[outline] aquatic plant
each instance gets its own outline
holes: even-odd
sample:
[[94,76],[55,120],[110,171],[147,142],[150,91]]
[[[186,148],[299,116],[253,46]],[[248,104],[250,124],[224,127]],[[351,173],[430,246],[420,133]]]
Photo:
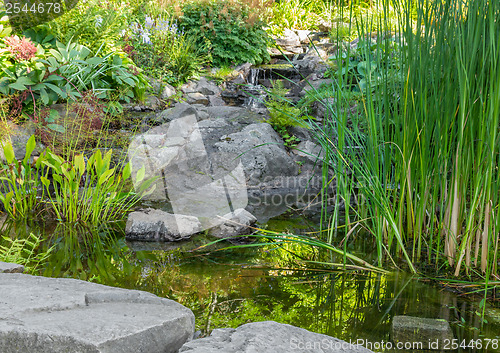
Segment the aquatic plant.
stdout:
[[[42,157],[42,164],[47,167],[49,174],[41,177],[41,181],[47,191],[51,191],[48,201],[58,220],[64,222],[79,222],[86,224],[98,225],[113,221],[122,219],[125,214],[139,201],[141,193],[151,185],[148,181],[142,183],[138,194],[131,191],[124,184],[131,176],[130,164],[126,164],[121,172],[115,167],[111,167],[112,150],[107,151],[103,156],[98,148],[88,159],[82,154],[75,156],[72,161],[67,161],[47,149]],[[142,181],[144,173],[140,177],[141,169],[137,178]]]
[[[345,108],[349,103],[341,94],[341,88],[350,85],[340,69],[336,78],[337,96],[334,104],[323,101],[329,116],[321,126],[312,122],[329,164],[336,166],[336,190],[345,207],[345,221],[348,233],[356,227],[367,229],[373,236],[378,249],[378,264],[383,265],[388,257],[394,265],[394,258],[403,257],[409,270],[416,273],[416,263],[431,265],[441,271],[444,260],[455,275],[478,273],[473,269],[478,268],[487,280],[497,273],[499,219],[496,214],[500,194],[498,136],[500,109],[500,85],[497,79],[500,74],[497,57],[499,43],[495,40],[500,34],[499,18],[500,3],[471,0],[465,8],[458,0],[446,0],[441,2],[383,1],[387,9],[393,4],[400,16],[401,24],[396,30],[403,52],[399,65],[405,77],[402,85],[390,80],[390,73],[387,69],[381,74],[384,84],[367,76],[367,88],[374,93],[363,97],[362,101],[366,122],[365,130],[351,125]],[[332,214],[323,213],[331,226],[327,242],[334,242],[341,214],[339,209]],[[382,62],[388,51],[378,51],[379,57],[372,57],[366,51],[367,64]],[[370,32],[370,22],[357,29],[362,39]],[[379,28],[391,29],[388,23],[378,23]],[[382,44],[382,36],[377,36],[377,43]],[[338,68],[344,65],[339,55]],[[337,141],[331,140],[332,132],[337,136]]]
[[[111,167],[112,150],[108,150],[103,156],[99,148],[87,157],[82,154],[73,156],[72,160],[66,160],[47,149],[35,158],[31,156],[36,146],[34,136],[31,136],[26,147],[26,153],[24,159],[19,162],[15,157],[11,141],[3,142],[3,150],[6,162],[0,162],[0,179],[3,188],[0,199],[7,213],[14,219],[22,219],[34,215],[39,212],[49,219],[53,213],[58,221],[72,223],[77,222],[90,225],[97,225],[122,219],[127,212],[148,192],[153,180],[144,181],[137,193],[133,192],[131,183],[127,184],[131,176],[131,171],[129,163]],[[140,183],[144,177],[144,169],[140,169],[135,176]]]
[[20,219],[25,218],[37,210],[39,205],[37,198],[40,185],[41,169],[40,161],[33,161],[31,155],[36,146],[35,137],[31,136],[26,145],[25,157],[21,160],[16,159],[13,147],[9,136],[6,140],[2,140],[2,149],[4,159],[0,159],[0,186],[2,189],[0,193],[0,199],[6,212],[14,219]]

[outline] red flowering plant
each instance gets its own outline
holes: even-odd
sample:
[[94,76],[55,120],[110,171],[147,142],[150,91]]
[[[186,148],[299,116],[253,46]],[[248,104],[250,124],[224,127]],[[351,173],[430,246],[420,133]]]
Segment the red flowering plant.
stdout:
[[7,51],[11,53],[14,56],[15,60],[19,62],[24,61],[28,61],[36,56],[38,50],[36,46],[32,43],[30,39],[26,38],[27,37],[20,38],[16,35],[14,35],[4,39],[6,46]]

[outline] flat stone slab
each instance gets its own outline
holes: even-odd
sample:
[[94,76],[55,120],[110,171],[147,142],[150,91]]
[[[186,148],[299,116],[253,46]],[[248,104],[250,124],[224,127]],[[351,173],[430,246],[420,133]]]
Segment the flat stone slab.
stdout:
[[123,353],[128,352],[159,353],[176,352],[187,340],[191,339],[194,331],[194,315],[190,310],[171,300],[161,298],[146,292],[115,288],[73,279],[56,279],[20,274],[0,274],[0,353],[26,352],[47,353]]
[[449,343],[454,338],[453,333],[449,324],[446,320],[440,319],[424,318],[408,316],[394,316],[392,324],[392,338],[394,342],[411,343],[421,342],[424,349],[444,349],[447,345],[449,348]]
[[350,353],[370,353],[371,351],[361,346],[356,345],[328,336],[311,332],[304,329],[289,325],[277,323],[272,321],[245,324],[235,329],[228,328],[214,330],[209,337],[194,340],[186,343],[179,352],[194,353],[286,353],[294,352],[309,353],[331,353],[335,352]]
[[25,268],[24,267],[23,265],[19,265],[14,263],[1,262],[0,260],[0,273],[23,273]]

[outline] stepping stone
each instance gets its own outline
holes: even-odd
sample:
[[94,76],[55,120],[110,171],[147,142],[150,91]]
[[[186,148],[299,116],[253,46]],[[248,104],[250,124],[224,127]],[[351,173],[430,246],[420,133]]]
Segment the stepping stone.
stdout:
[[403,344],[411,344],[422,343],[422,349],[445,349],[446,344],[448,346],[454,337],[449,324],[446,320],[440,319],[424,318],[408,316],[396,316],[393,318],[392,329],[392,338],[395,343],[400,342]]
[[311,332],[304,329],[289,325],[270,321],[245,324],[236,329],[228,328],[214,330],[209,337],[194,340],[186,343],[179,352],[186,353],[270,353],[341,353],[372,353],[372,351],[361,346],[353,344],[328,336]]
[[42,353],[123,353],[127,352],[162,353],[178,352],[179,348],[192,337],[194,330],[194,315],[190,310],[171,300],[161,298],[146,292],[115,288],[73,279],[49,278],[20,274],[0,274],[0,352],[5,353],[31,352]]

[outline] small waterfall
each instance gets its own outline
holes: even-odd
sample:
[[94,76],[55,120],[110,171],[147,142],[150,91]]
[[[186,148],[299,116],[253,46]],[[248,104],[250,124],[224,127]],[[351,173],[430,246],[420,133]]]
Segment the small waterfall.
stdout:
[[265,75],[265,70],[257,68],[251,68],[249,73],[247,77],[247,84],[244,89],[248,96],[247,97],[243,105],[244,106],[250,109],[264,108],[265,106],[263,103],[267,94],[265,89],[259,82],[260,75]]
[[256,86],[258,85],[258,78],[260,69],[255,68],[251,68],[247,78],[247,81],[249,85]]

